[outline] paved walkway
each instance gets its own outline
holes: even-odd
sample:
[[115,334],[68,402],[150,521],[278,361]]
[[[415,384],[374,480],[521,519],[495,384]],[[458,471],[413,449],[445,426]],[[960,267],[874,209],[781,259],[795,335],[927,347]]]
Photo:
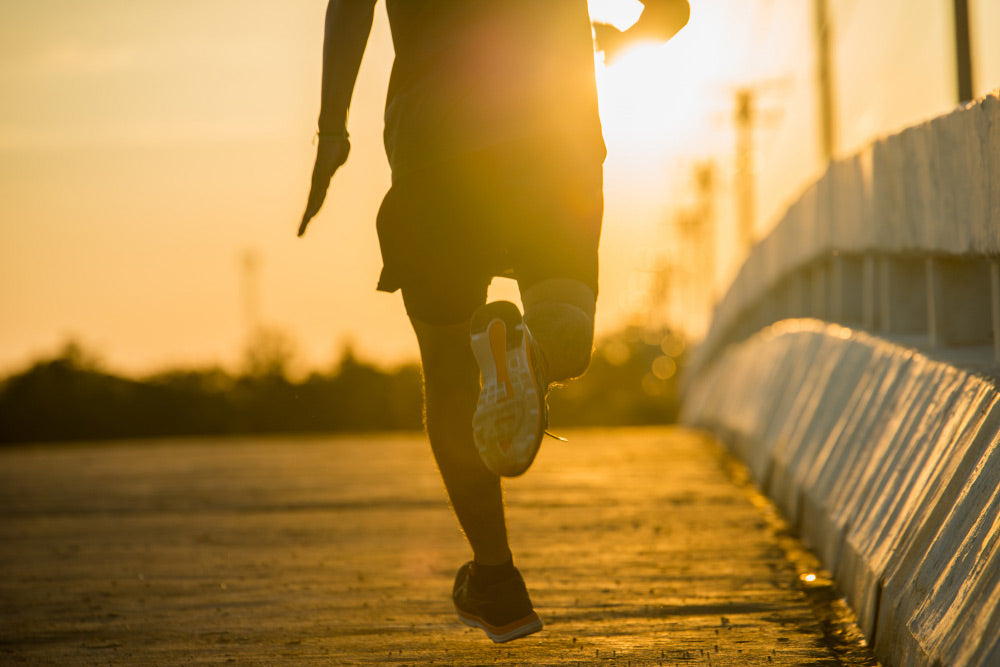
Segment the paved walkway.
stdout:
[[416,436],[163,442],[0,449],[0,664],[100,665],[235,664],[246,665],[808,665],[873,664],[861,651],[822,632],[823,605],[799,583],[804,560],[794,564],[765,502],[727,473],[726,459],[716,444],[698,432],[658,429],[571,432],[569,445],[548,440],[529,474],[508,484],[509,520],[516,557],[546,627],[539,635],[496,647],[480,632],[457,623],[449,598],[454,571],[468,556],[423,440]]

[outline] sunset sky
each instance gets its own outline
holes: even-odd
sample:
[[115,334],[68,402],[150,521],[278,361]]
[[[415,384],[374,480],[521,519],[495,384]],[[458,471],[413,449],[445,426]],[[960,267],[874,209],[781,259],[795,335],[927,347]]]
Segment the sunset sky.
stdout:
[[[28,0],[0,3],[0,373],[6,374],[74,339],[96,352],[115,370],[140,374],[173,365],[220,363],[236,368],[246,336],[248,287],[241,267],[249,253],[258,258],[256,306],[261,322],[284,330],[297,347],[301,367],[329,367],[349,340],[362,356],[390,363],[415,357],[417,351],[398,297],[373,291],[381,267],[373,219],[390,179],[381,143],[382,109],[393,51],[381,2],[351,110],[351,161],[336,175],[327,205],[302,240],[294,235],[308,188],[318,105],[324,0]],[[758,193],[757,232],[762,235],[802,187],[819,174],[812,3],[805,0],[692,0],[691,23],[671,44],[640,50],[612,67],[597,66],[603,119],[608,147],[599,329],[605,333],[648,313],[650,272],[671,253],[670,217],[677,208],[692,205],[692,168],[712,160],[718,167],[717,229],[719,260],[715,280],[721,290],[738,263],[732,209],[734,91],[754,86],[762,117],[754,136]],[[845,155],[874,137],[949,110],[956,104],[950,0],[829,0],[833,35],[838,151]],[[976,95],[1000,86],[1000,40],[988,40],[986,26],[1000,26],[1000,2],[970,0]],[[637,11],[628,0],[591,0],[594,17],[625,21]]]

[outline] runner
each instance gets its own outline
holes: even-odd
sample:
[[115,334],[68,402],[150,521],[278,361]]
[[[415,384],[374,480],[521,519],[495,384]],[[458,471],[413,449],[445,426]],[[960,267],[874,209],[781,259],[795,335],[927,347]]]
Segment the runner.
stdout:
[[[598,279],[598,248],[603,212],[603,143],[594,77],[593,38],[586,0],[386,0],[395,54],[386,103],[384,140],[393,178],[376,220],[383,262],[378,290],[400,291],[420,348],[424,382],[425,427],[451,502],[474,555],[458,572],[452,596],[459,616],[467,624],[482,628],[494,642],[503,642],[538,631],[542,627],[508,546],[500,477],[521,475],[535,458],[547,424],[545,395],[551,383],[582,375],[591,358]],[[346,161],[350,148],[347,126],[348,108],[373,19],[375,0],[330,0],[326,15],[322,95],[317,152],[308,204],[298,231],[300,237],[320,208],[334,172]],[[633,37],[668,39],[688,21],[687,0],[648,0],[638,23],[623,33],[603,24],[597,29],[610,57]],[[488,286],[495,275],[517,279],[525,314],[510,302],[486,303]]]

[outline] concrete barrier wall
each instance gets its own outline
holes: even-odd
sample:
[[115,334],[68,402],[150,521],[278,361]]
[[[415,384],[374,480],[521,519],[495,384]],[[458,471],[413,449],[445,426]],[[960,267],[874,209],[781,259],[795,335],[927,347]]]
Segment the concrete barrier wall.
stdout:
[[887,665],[1000,665],[1000,395],[993,381],[867,334],[815,320],[802,319],[782,321],[727,349],[689,384],[681,419],[719,432],[748,464],[759,485],[774,499],[803,540],[816,551],[848,599],[879,658]]
[[888,333],[921,334],[933,345],[993,345],[992,359],[1000,363],[1000,94],[995,93],[895,135],[879,139],[855,155],[832,163],[823,176],[800,196],[766,238],[754,246],[733,284],[717,306],[708,335],[699,349],[696,366],[706,362],[729,343],[772,322],[789,317],[811,316]]
[[[874,143],[857,154],[837,162],[790,207],[771,233],[754,247],[730,289],[718,305],[707,338],[699,345],[689,370],[683,420],[719,431],[834,575],[881,660],[889,665],[1000,665],[1000,400],[994,380],[1000,368],[1000,97],[997,93]],[[917,349],[961,365],[932,360]]]

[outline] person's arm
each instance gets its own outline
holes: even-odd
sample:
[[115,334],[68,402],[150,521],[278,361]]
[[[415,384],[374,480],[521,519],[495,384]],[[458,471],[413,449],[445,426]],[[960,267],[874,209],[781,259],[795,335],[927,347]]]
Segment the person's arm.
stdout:
[[690,14],[690,7],[687,0],[640,0],[645,7],[636,23],[623,32],[610,24],[598,23],[594,25],[598,49],[605,53],[606,62],[611,62],[632,44],[643,41],[667,42],[687,24]]
[[347,127],[348,110],[365,48],[370,34],[376,0],[330,0],[326,12],[323,60],[321,107],[318,124],[317,156],[312,175],[310,191],[306,209],[298,229],[298,236],[303,235],[309,222],[321,208],[334,173],[347,159],[350,149]]

